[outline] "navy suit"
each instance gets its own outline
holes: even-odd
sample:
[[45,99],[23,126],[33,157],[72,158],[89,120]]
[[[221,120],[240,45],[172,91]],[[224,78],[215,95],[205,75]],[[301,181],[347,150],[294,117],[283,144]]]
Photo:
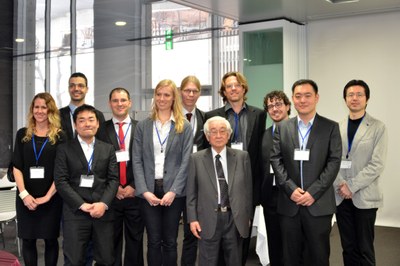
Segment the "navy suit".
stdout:
[[[121,200],[115,197],[112,206],[115,215],[114,230],[114,244],[116,260],[115,260],[114,265],[144,265],[143,254],[143,241],[144,225],[140,211],[140,199],[135,196],[132,198],[125,198]],[[112,144],[116,151],[120,149],[118,140],[118,136],[112,118],[101,125],[97,134],[98,138],[108,143]],[[127,182],[125,186],[129,185],[133,188],[135,188],[132,164],[132,149],[129,149],[130,159],[127,163],[126,172]],[[132,147],[135,129],[137,122],[136,120],[131,119],[130,132],[130,147]],[[124,259],[122,260],[123,239],[125,239],[125,250]]]

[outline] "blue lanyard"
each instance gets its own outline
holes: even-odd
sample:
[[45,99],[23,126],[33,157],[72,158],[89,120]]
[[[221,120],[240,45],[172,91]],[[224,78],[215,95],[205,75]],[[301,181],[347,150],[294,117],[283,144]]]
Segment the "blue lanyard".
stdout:
[[156,125],[156,122],[154,122],[154,127],[155,127],[159,142],[161,146],[161,154],[163,151],[163,146],[166,141],[168,138],[171,131],[173,127],[173,124],[171,120],[171,122],[170,129],[167,135],[163,141],[161,141],[160,135],[158,129]]
[[119,135],[116,131],[117,138],[120,146],[124,144],[125,142],[126,137],[131,125],[131,123],[128,123],[128,127],[124,134],[124,137],[122,143],[120,140]]
[[87,174],[88,176],[91,170],[91,166],[93,159],[94,153],[94,149],[92,153],[92,154],[88,162],[88,170]]
[[302,140],[301,149],[301,150],[305,149],[304,144],[305,139],[306,139],[310,132],[312,128],[312,124],[311,126],[307,131],[304,137],[303,136],[299,127],[298,125],[298,131]]
[[234,114],[235,123],[234,134],[234,142],[237,142],[239,127],[239,113],[238,115],[235,111],[233,114]]
[[36,161],[36,166],[38,166],[38,161],[41,155],[44,148],[48,141],[48,139],[47,137],[41,148],[39,152],[39,154],[37,154],[36,146],[35,142],[34,133],[32,136],[32,143],[35,157]]
[[[361,124],[365,116],[365,113],[361,120],[352,139],[350,141],[348,137],[348,150],[346,155],[346,159],[348,159],[348,156],[351,150],[353,142],[359,127]],[[348,136],[348,132],[349,128],[350,118],[348,118],[347,132],[347,136]]]

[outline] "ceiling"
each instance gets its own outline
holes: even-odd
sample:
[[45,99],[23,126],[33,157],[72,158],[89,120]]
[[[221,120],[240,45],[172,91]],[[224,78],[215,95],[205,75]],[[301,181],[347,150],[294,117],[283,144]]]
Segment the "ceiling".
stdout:
[[286,18],[301,23],[305,23],[314,20],[363,14],[386,12],[400,10],[400,0],[359,0],[359,2],[334,4],[330,3],[326,0],[170,0],[173,2],[199,9],[236,20],[240,23],[246,23],[250,22],[270,20],[278,18]]

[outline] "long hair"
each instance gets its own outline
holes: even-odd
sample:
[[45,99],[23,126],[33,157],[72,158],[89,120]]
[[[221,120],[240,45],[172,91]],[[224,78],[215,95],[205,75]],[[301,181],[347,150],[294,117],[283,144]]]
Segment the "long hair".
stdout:
[[42,93],[38,93],[33,99],[30,106],[29,111],[27,118],[27,128],[26,133],[22,141],[27,142],[31,140],[34,133],[35,128],[36,124],[36,121],[33,114],[34,105],[36,99],[42,99],[45,101],[47,108],[48,124],[49,126],[48,137],[51,144],[55,144],[59,136],[60,129],[61,125],[60,120],[59,111],[53,98],[50,93],[44,92]]
[[171,107],[172,112],[174,116],[175,122],[175,132],[178,133],[182,133],[184,128],[184,118],[182,108],[182,103],[180,93],[179,93],[175,83],[172,80],[166,79],[159,81],[154,91],[152,109],[151,115],[151,119],[155,121],[158,117],[158,110],[155,102],[155,98],[157,93],[160,88],[167,87],[171,88],[173,96],[173,103]]
[[247,80],[243,74],[242,73],[233,71],[234,72],[229,72],[224,75],[221,81],[221,86],[219,92],[220,96],[223,98],[223,102],[225,103],[229,101],[225,95],[226,87],[226,82],[225,84],[226,79],[232,76],[236,78],[239,84],[243,87],[244,91],[244,101],[248,100],[247,99],[246,95],[249,89],[248,85]]

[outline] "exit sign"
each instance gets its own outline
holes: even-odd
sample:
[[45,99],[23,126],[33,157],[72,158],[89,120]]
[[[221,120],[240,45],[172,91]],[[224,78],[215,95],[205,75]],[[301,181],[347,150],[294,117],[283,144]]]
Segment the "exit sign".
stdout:
[[165,49],[168,50],[172,50],[173,48],[173,33],[172,29],[168,29],[167,31],[166,29],[165,36]]

